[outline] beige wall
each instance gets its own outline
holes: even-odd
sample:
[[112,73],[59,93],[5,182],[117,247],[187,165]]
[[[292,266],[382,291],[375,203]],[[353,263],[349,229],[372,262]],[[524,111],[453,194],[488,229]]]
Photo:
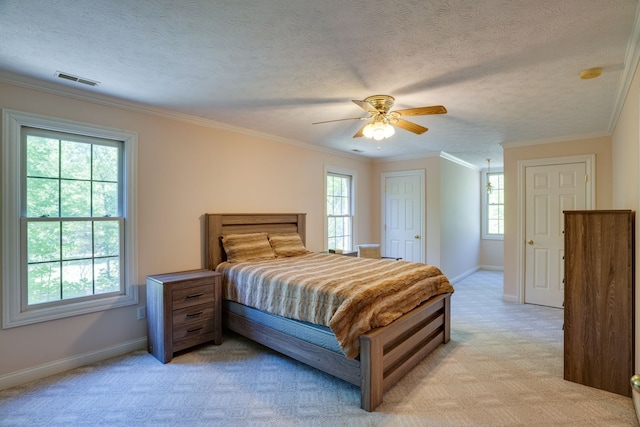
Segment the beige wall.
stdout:
[[611,195],[612,177],[611,138],[606,137],[519,147],[504,147],[505,199],[505,229],[504,252],[504,297],[509,300],[516,300],[518,295],[523,295],[520,291],[522,280],[518,276],[518,272],[524,270],[517,267],[524,265],[524,260],[518,260],[519,246],[525,243],[518,241],[518,180],[518,161],[580,155],[595,154],[596,158],[596,209],[607,209],[612,207],[612,199]]
[[441,219],[440,234],[441,268],[449,278],[455,281],[475,271],[479,264],[480,254],[481,220],[479,215],[481,207],[480,176],[477,171],[445,159],[440,159],[441,164],[440,185],[440,211]]
[[637,246],[640,242],[639,234],[639,194],[640,188],[638,171],[640,160],[640,121],[639,117],[640,91],[640,75],[637,68],[612,138],[612,159],[614,167],[612,174],[612,204],[614,209],[631,209],[636,211],[636,274],[635,278],[636,286],[635,296],[636,300],[636,323],[635,358],[636,374],[640,369],[640,307],[640,293],[638,289],[640,282],[640,251]]
[[504,240],[494,240],[484,239],[480,241],[480,259],[479,263],[482,268],[494,270],[501,270],[504,266]]
[[[371,165],[369,161],[313,150],[296,145],[277,142],[261,137],[232,132],[110,106],[97,104],[0,83],[0,107],[138,132],[138,283],[143,286],[146,275],[202,267],[202,215],[207,212],[307,212],[307,244],[310,250],[318,251],[323,249],[324,222],[323,217],[324,168],[331,165],[357,172],[357,194],[368,195],[372,193]],[[131,306],[81,316],[4,330],[0,330],[0,376],[93,352],[146,338],[146,322],[136,320],[136,306]],[[359,213],[357,234],[363,239],[370,239],[371,221],[368,197],[358,197],[356,209]],[[145,300],[145,287],[140,286],[141,306]]]

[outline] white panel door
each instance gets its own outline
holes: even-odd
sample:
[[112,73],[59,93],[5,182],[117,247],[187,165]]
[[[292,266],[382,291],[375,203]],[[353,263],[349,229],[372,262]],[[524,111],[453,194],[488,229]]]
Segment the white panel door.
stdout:
[[423,262],[423,254],[422,231],[423,225],[422,216],[423,192],[422,188],[423,174],[411,174],[385,177],[385,221],[383,233],[384,249],[383,256],[401,258],[406,261]]
[[571,163],[556,165],[534,166],[526,168],[525,199],[526,208],[525,213],[525,303],[562,308],[564,299],[564,265],[563,210],[582,210],[586,208],[586,163]]

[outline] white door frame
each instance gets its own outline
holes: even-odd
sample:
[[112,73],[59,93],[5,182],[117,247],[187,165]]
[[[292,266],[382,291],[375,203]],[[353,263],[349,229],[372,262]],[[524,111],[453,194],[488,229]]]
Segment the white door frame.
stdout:
[[588,179],[586,183],[586,209],[590,210],[595,208],[596,193],[596,187],[595,154],[550,158],[527,160],[522,160],[517,162],[518,172],[517,180],[518,186],[517,217],[518,221],[517,228],[517,254],[516,277],[519,282],[516,288],[516,302],[524,304],[525,284],[525,248],[526,242],[525,235],[526,171],[527,167],[554,165],[570,163],[585,163]]
[[425,196],[426,190],[425,173],[425,169],[420,169],[416,170],[410,170],[391,172],[383,172],[381,176],[381,235],[381,248],[383,255],[385,252],[386,232],[385,228],[386,222],[386,191],[385,187],[387,177],[393,177],[411,175],[418,175],[421,183],[420,200],[421,213],[420,222],[420,232],[422,248],[421,253],[421,259],[419,262],[425,263],[426,255],[426,249],[425,222],[426,213]]

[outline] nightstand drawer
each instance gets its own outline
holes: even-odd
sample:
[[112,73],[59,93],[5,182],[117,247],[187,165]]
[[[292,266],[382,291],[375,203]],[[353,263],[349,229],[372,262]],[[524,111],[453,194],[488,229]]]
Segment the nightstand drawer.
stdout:
[[182,289],[177,289],[172,292],[173,306],[173,310],[189,307],[205,303],[212,303],[214,300],[214,288],[212,283],[203,285],[190,287]]
[[202,342],[201,338],[205,335],[213,333],[215,325],[212,318],[208,318],[197,322],[189,323],[174,327],[173,332],[174,351],[178,351],[180,347],[175,344],[183,340],[192,339]]
[[189,323],[198,321],[204,319],[213,317],[215,312],[215,307],[211,304],[207,303],[196,306],[188,307],[173,311],[173,324],[174,328]]

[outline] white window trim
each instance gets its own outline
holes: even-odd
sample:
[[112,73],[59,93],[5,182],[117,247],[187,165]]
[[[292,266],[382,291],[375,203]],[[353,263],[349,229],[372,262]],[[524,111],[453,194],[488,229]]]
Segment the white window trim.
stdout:
[[[2,267],[3,325],[4,329],[131,305],[138,304],[137,267],[137,133],[61,119],[54,118],[11,110],[2,109],[2,161],[1,165],[2,189]],[[123,215],[125,219],[125,294],[116,296],[86,301],[79,301],[41,309],[21,310],[21,267],[20,231],[21,203],[20,178],[21,174],[20,147],[21,129],[26,126],[102,138],[124,141]]]
[[327,203],[327,174],[331,173],[351,176],[351,199],[352,227],[351,246],[353,251],[355,249],[356,235],[356,217],[356,205],[357,171],[347,169],[330,166],[325,166],[324,170],[323,179],[324,196],[323,201],[323,218],[324,227],[323,250],[328,251],[328,232],[327,211],[326,207]]
[[[487,217],[488,211],[488,194],[486,189],[487,181],[487,177],[488,169],[483,169],[481,172],[482,179],[481,180],[482,208],[482,216],[481,214],[482,222],[482,240],[504,240],[504,234],[489,234],[487,225],[488,225]],[[491,173],[504,173],[503,169],[497,168],[491,170]]]

